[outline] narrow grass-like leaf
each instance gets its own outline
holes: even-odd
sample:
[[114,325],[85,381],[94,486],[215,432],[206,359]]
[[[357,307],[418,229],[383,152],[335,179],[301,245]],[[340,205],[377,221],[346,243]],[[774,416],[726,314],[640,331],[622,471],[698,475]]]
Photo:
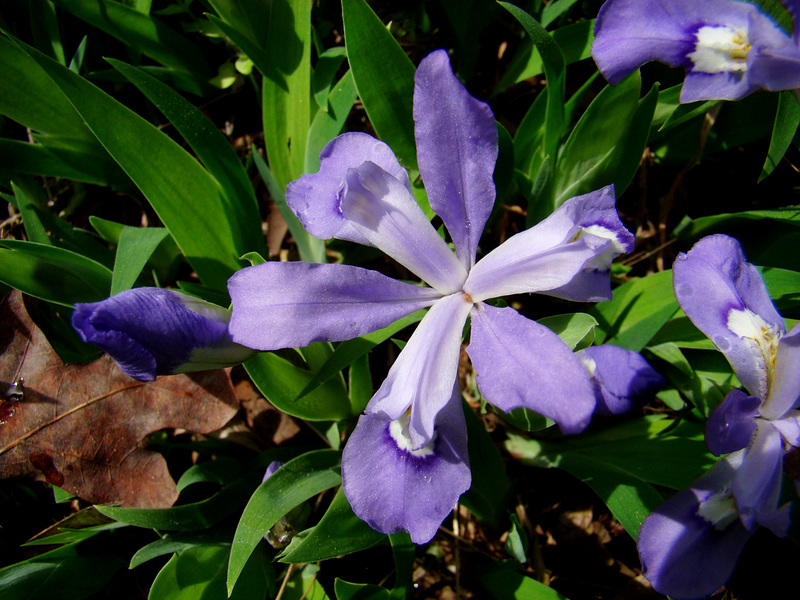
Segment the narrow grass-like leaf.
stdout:
[[377,532],[354,514],[342,489],[339,488],[331,504],[317,525],[312,528],[298,543],[293,543],[281,557],[279,561],[289,563],[303,563],[316,562],[333,558],[369,548],[385,539],[385,534]]
[[319,169],[319,155],[325,145],[341,131],[349,114],[357,95],[352,73],[348,71],[333,87],[326,99],[326,109],[318,111],[315,115],[308,132],[304,170],[307,173],[316,173]]
[[212,14],[206,14],[207,18],[227,36],[253,63],[262,74],[268,74],[272,76],[274,72],[274,67],[269,58],[264,48],[250,37],[229,23]]
[[285,198],[285,187],[281,186],[268,166],[255,147],[252,147],[251,154],[255,164],[271,196],[288,227],[297,246],[301,259],[307,262],[314,262],[321,263],[325,262],[325,241],[310,235],[305,229],[286,203]]
[[114,59],[107,59],[112,66],[119,71],[156,105],[176,128],[223,190],[226,210],[230,221],[235,228],[233,234],[243,248],[259,252],[263,251],[264,243],[257,201],[252,186],[242,165],[227,139],[204,114],[172,89],[141,70]]
[[564,116],[566,63],[562,52],[555,40],[535,19],[518,7],[510,3],[500,2],[501,6],[510,12],[520,23],[526,31],[541,56],[547,83],[546,89],[547,101],[544,133],[543,138],[544,142],[542,152],[543,156],[554,156],[564,130],[565,124]]
[[273,70],[264,73],[262,107],[265,140],[270,168],[281,189],[285,190],[286,184],[303,174],[305,146],[313,110],[311,91],[311,25],[310,21],[311,3],[304,0],[272,1],[266,44],[266,52]]
[[21,47],[52,77],[101,142],[147,198],[200,278],[211,288],[224,289],[229,276],[241,266],[238,257],[248,251],[234,234],[237,229],[229,220],[222,192],[218,184],[201,165],[165,134],[79,76],[33,49],[21,43]]
[[64,249],[49,245],[17,240],[1,240],[0,247],[0,281],[31,296],[68,307],[78,302],[93,302],[108,298],[111,284],[111,271],[102,265],[79,254]]
[[341,476],[334,470],[339,466],[340,453],[330,450],[319,450],[306,453],[288,462],[258,487],[245,508],[235,533],[228,566],[227,584],[228,594],[232,591],[254,549],[266,533],[279,519],[301,503],[319,493],[340,484]]
[[342,5],[347,55],[357,90],[369,118],[379,137],[393,149],[400,162],[408,169],[417,169],[412,107],[415,67],[392,35],[364,0],[343,0]]
[[12,190],[16,199],[16,205],[22,216],[26,234],[28,241],[46,245],[54,245],[35,209],[37,205],[33,198],[32,194],[28,194],[25,189],[19,186],[12,180]]
[[777,110],[768,152],[763,168],[758,180],[759,183],[768,176],[775,169],[793,140],[800,124],[800,104],[791,91],[785,91],[780,93]]
[[123,291],[131,289],[134,285],[143,268],[158,246],[168,234],[164,228],[143,228],[125,227],[121,233],[114,266],[111,290],[111,296]]
[[66,64],[65,55],[59,30],[55,7],[52,2],[45,0],[28,0],[29,8],[31,15],[31,25],[35,46],[41,49],[47,48],[46,53],[52,58],[62,64]]
[[571,6],[575,4],[577,0],[556,0],[547,4],[542,12],[541,23],[543,27],[546,27],[571,8]]
[[573,351],[578,345],[590,335],[598,324],[597,320],[589,314],[583,313],[571,313],[546,317],[537,320],[539,323],[546,326],[559,336]]
[[159,20],[132,8],[111,0],[54,0],[57,4],[74,15],[166,66],[190,73],[201,79],[209,78],[211,74],[199,48],[185,37],[167,26]]

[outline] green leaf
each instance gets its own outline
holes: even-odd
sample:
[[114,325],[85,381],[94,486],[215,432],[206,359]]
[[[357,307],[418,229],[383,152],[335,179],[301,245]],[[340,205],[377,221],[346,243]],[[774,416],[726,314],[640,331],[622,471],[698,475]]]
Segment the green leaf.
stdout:
[[[268,587],[274,587],[274,572],[266,556],[261,551],[252,555],[233,589],[226,594],[225,581],[228,552],[227,547],[211,546],[195,546],[176,553],[160,571],[153,582],[148,597],[152,600],[195,600],[205,598],[230,598],[234,600],[248,600],[267,597]],[[273,586],[268,586],[268,579],[271,576]]]
[[341,131],[357,96],[352,74],[349,70],[333,87],[326,99],[327,110],[318,110],[309,129],[306,147],[305,166],[305,173],[313,173],[319,171],[319,155],[324,146]]
[[198,533],[180,534],[166,534],[161,538],[138,549],[131,559],[128,569],[133,569],[142,564],[158,557],[199,546],[204,546],[208,547],[218,545],[227,548],[229,554],[230,537],[222,535],[220,531],[214,530],[210,532],[203,531]]
[[125,508],[112,506],[96,506],[99,512],[117,521],[140,527],[162,530],[187,531],[205,530],[226,518],[238,510],[244,502],[253,488],[253,481],[241,480],[236,483],[225,487],[206,500],[162,509]]
[[316,562],[348,554],[369,548],[386,539],[385,535],[373,529],[354,514],[342,489],[340,488],[319,523],[308,531],[300,540],[296,537],[280,558],[280,562],[293,563],[303,563]]
[[488,597],[497,600],[570,600],[555,590],[536,580],[525,576],[518,571],[519,563],[508,561],[504,563],[497,561],[478,563],[477,578]]
[[498,3],[507,10],[517,19],[527,32],[542,59],[547,85],[545,89],[547,100],[543,141],[542,155],[554,157],[565,126],[564,106],[565,102],[565,85],[566,63],[560,48],[551,35],[534,19],[520,8],[512,4],[504,2]]
[[389,600],[393,597],[387,589],[377,585],[352,583],[336,578],[334,584],[334,589],[337,600]]
[[795,227],[800,226],[800,206],[794,205],[769,209],[745,211],[734,213],[722,213],[694,219],[687,216],[678,224],[673,233],[680,239],[694,240],[709,234],[731,229],[742,222],[754,221],[773,220]]
[[31,296],[71,308],[73,304],[80,302],[94,302],[108,298],[111,286],[111,271],[106,267],[77,253],[50,245],[16,240],[0,240],[0,281]]
[[235,234],[238,228],[230,221],[220,186],[199,163],[162,132],[82,78],[33,49],[20,43],[21,47],[52,77],[100,141],[145,195],[201,279],[212,288],[225,289],[227,278],[241,266],[238,257],[248,251]]
[[252,251],[263,252],[264,242],[258,205],[252,185],[229,141],[205,115],[180,95],[158,80],[141,70],[114,59],[106,60],[136,86],[169,120],[186,141],[224,192],[224,209],[233,229],[234,238],[239,240],[239,246]]
[[288,227],[297,245],[301,259],[307,262],[325,263],[325,242],[310,235],[303,227],[299,220],[285,202],[285,187],[281,186],[264,160],[254,146],[251,153],[257,168],[271,196]]
[[[583,313],[572,313],[547,317],[537,320],[540,324],[544,325],[559,336],[573,350],[581,344],[584,347],[590,345],[593,340],[593,330],[598,324],[597,320],[589,314]],[[587,343],[584,341],[591,336]]]
[[640,351],[661,328],[679,309],[672,287],[672,271],[665,271],[631,281],[615,289],[613,300],[599,303],[592,309],[592,314],[597,320],[597,343],[612,343],[634,351]]
[[417,169],[416,149],[412,111],[415,67],[392,35],[364,0],[343,0],[342,4],[346,49],[357,91],[369,118],[379,138],[390,146],[403,166],[409,169]]
[[624,79],[616,86],[606,86],[590,105],[570,135],[557,162],[553,179],[552,206],[556,208],[569,198],[593,191],[613,182],[617,197],[622,194],[637,170],[647,141],[658,96],[658,89],[655,85],[648,94],[640,100],[641,78],[636,71]]
[[168,234],[164,228],[143,228],[125,227],[121,233],[117,250],[110,295],[113,296],[120,292],[131,289],[155,250]]
[[338,467],[340,459],[339,453],[331,450],[319,450],[306,453],[284,464],[275,474],[260,485],[253,495],[245,508],[236,530],[228,566],[227,587],[229,595],[233,589],[253,551],[266,533],[279,519],[304,501],[325,490],[340,484],[342,478],[334,469]]
[[555,0],[547,4],[542,12],[542,26],[546,27],[571,8],[578,0]]
[[311,89],[311,27],[310,23],[311,3],[303,0],[272,1],[266,43],[266,53],[269,57],[272,70],[264,73],[262,105],[265,143],[270,167],[281,189],[285,190],[286,184],[303,174],[306,141],[313,111]]
[[57,4],[74,15],[166,66],[193,74],[200,79],[207,79],[211,74],[200,49],[182,35],[165,25],[161,21],[120,3],[108,0],[54,0]]

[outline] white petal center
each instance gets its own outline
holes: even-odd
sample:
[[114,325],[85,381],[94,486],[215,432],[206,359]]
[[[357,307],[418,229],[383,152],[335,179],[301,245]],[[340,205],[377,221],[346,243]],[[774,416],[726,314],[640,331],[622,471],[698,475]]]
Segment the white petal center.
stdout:
[[775,364],[776,354],[781,334],[770,326],[762,317],[748,309],[741,310],[733,309],[728,312],[727,326],[730,331],[741,338],[749,341],[755,354],[759,356],[761,365],[766,377],[767,389],[772,380]]
[[687,56],[693,63],[693,71],[706,73],[743,72],[747,70],[746,60],[750,47],[748,36],[746,31],[728,26],[703,26],[696,33],[697,42],[694,51]]
[[413,445],[409,429],[410,413],[406,412],[399,418],[391,422],[389,426],[389,432],[399,448],[411,454],[416,457],[425,457],[434,454],[434,446],[438,432],[435,431],[430,441],[424,446],[416,450],[413,450]]
[[724,529],[738,518],[739,514],[732,494],[730,490],[723,490],[712,495],[706,500],[701,503],[696,514],[713,525],[716,530],[720,531]]

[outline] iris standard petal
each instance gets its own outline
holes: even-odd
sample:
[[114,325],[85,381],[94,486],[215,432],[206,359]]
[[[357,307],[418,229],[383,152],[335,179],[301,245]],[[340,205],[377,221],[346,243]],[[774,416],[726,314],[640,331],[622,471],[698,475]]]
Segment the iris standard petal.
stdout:
[[577,433],[588,425],[595,407],[595,396],[588,373],[578,359],[564,342],[548,328],[524,317],[511,308],[497,308],[481,303],[473,308],[471,315],[471,340],[467,350],[477,374],[477,384],[485,398],[495,406],[507,412],[520,407],[527,408],[554,420],[564,433]]
[[465,300],[462,293],[457,293],[437,301],[425,316],[392,366],[385,380],[366,408],[367,414],[382,414],[387,420],[396,420],[410,408],[409,434],[415,450],[425,446],[432,439],[436,416],[451,396],[453,384],[456,378],[463,328],[472,305]]
[[738,389],[734,389],[726,397],[713,411],[707,422],[705,430],[705,440],[710,450],[715,456],[719,456],[743,449],[748,445],[756,429],[756,419],[759,415],[759,408],[761,401],[757,398],[746,394]]
[[409,533],[414,544],[423,544],[433,538],[442,522],[454,506],[461,494],[469,488],[471,480],[467,448],[467,434],[459,393],[456,387],[436,420],[435,435],[429,444],[416,451],[411,449],[407,429],[407,415],[393,421],[380,414],[366,414],[361,417],[343,452],[342,463],[343,489],[354,512],[376,530],[388,534],[404,531]]
[[[762,516],[769,515],[777,510],[782,480],[782,471],[784,450],[782,438],[778,430],[768,421],[759,418],[756,430],[742,462],[733,479],[732,489],[742,522],[748,529],[753,530],[761,521]],[[780,536],[785,536],[787,531],[775,533]]]
[[800,403],[800,325],[796,324],[789,333],[780,338],[775,355],[771,381],[767,398],[761,409],[761,415],[768,419],[780,419]]
[[[657,591],[676,599],[687,600],[706,597],[712,594],[730,578],[742,549],[752,533],[743,526],[734,513],[727,519],[720,509],[716,511],[723,520],[714,523],[700,515],[709,513],[707,503],[723,503],[736,467],[724,458],[689,488],[678,492],[644,520],[638,535],[637,544],[644,575]],[[705,510],[701,510],[701,503],[706,503]]]
[[723,235],[712,235],[698,241],[688,254],[680,253],[673,266],[673,286],[678,303],[695,325],[709,337],[718,349],[724,353],[742,383],[752,395],[763,398],[767,395],[770,366],[779,336],[786,330],[782,320],[770,300],[762,278],[754,266],[746,262],[739,243],[733,238]]
[[375,163],[400,181],[405,188],[412,191],[407,172],[400,165],[391,149],[384,143],[367,134],[359,132],[351,132],[340,135],[327,144],[320,154],[320,170],[314,174],[304,174],[299,179],[288,184],[286,192],[286,202],[308,232],[321,239],[337,238],[367,244],[369,243],[352,229],[343,217],[340,204],[348,170],[359,166],[366,161]]
[[442,219],[449,232],[461,261],[469,268],[474,264],[478,244],[485,224],[494,205],[495,191],[493,172],[498,153],[498,135],[494,117],[488,105],[471,96],[453,73],[447,52],[439,49],[422,60],[416,72],[413,110],[418,162],[431,207]]
[[[750,40],[753,47],[748,57],[748,73],[750,80],[754,85],[769,90],[790,90],[800,88],[800,48],[798,48],[797,39],[793,39],[788,36],[768,18],[759,14],[751,20],[750,31]],[[797,19],[795,15],[795,32],[797,29]]]
[[597,278],[594,273],[608,273],[612,259],[622,253],[633,249],[633,235],[623,227],[615,210],[613,186],[608,186],[599,190],[570,199],[544,220],[533,227],[513,236],[480,260],[470,272],[463,289],[476,301],[518,293],[541,292],[557,296],[562,293],[569,298],[587,301],[596,297],[605,298],[610,296],[610,285],[607,275]]
[[135,379],[151,381],[159,375],[224,367],[240,363],[253,355],[254,351],[233,342],[228,332],[229,313],[226,309],[179,292],[157,288],[134,288],[100,302],[76,305],[72,318],[72,324],[84,340],[98,346],[112,357],[124,372]]
[[347,172],[346,187],[342,200],[342,214],[359,234],[442,293],[449,294],[460,290],[467,276],[466,269],[425,216],[412,194],[397,179],[375,164],[368,161],[358,167]]
[[432,305],[440,295],[432,289],[399,282],[374,271],[348,265],[295,262],[269,262],[239,270],[229,279],[228,286],[233,306],[230,330],[235,340],[250,347],[265,350],[301,347],[315,341],[340,341],[350,339],[387,326],[396,320],[421,308]]
[[606,415],[620,415],[639,407],[653,398],[657,390],[664,385],[665,379],[653,369],[641,354],[613,345],[606,344],[598,346],[591,346],[576,353],[577,357],[587,370],[592,380],[597,404],[595,412]]

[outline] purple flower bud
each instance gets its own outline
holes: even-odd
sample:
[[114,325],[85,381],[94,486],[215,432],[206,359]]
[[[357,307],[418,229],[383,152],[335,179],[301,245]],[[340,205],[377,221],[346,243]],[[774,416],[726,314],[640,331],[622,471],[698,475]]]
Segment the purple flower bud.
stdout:
[[126,374],[138,380],[151,381],[158,375],[213,369],[238,364],[251,357],[255,351],[233,342],[228,332],[229,313],[226,309],[182,293],[156,288],[136,288],[121,293],[100,302],[76,305],[72,320],[72,324],[84,341],[95,344],[112,357]]

